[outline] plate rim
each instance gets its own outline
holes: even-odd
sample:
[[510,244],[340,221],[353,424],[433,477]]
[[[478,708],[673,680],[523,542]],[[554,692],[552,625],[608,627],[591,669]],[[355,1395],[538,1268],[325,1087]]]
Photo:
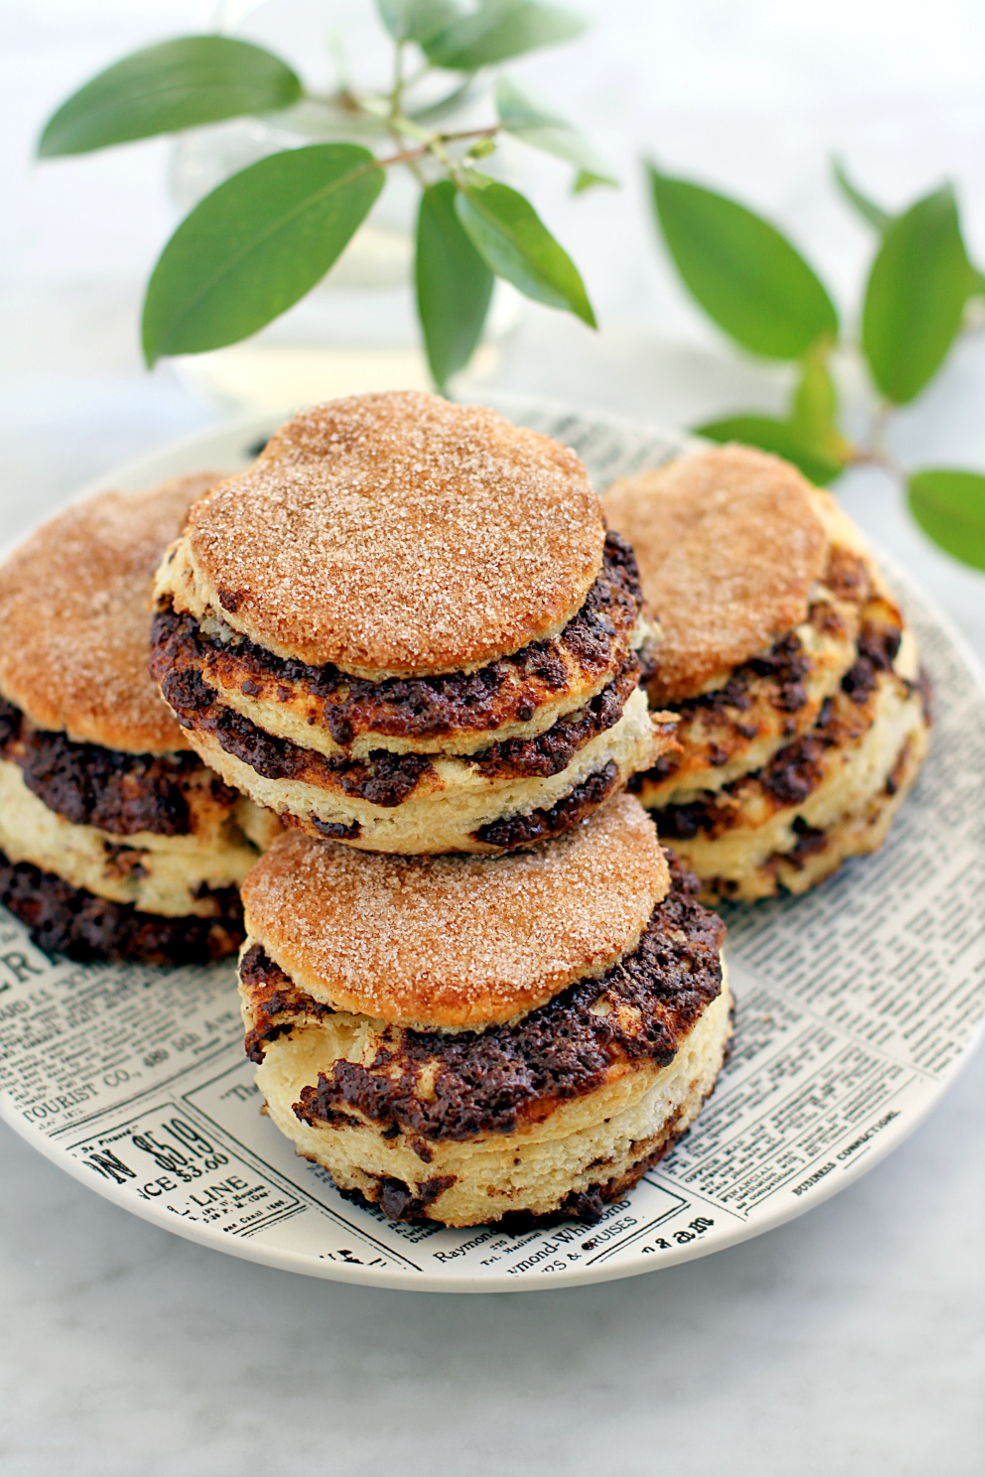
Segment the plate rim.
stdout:
[[[679,1248],[671,1259],[568,1269],[548,1277],[526,1280],[513,1278],[505,1271],[483,1277],[454,1272],[411,1274],[398,1268],[374,1269],[312,1258],[309,1254],[265,1245],[237,1237],[219,1238],[214,1229],[183,1222],[153,1202],[134,1202],[116,1185],[88,1178],[81,1163],[16,1111],[7,1092],[0,1090],[0,1119],[52,1164],[118,1208],[194,1244],[253,1263],[322,1280],[408,1292],[484,1294],[559,1290],[647,1274],[721,1252],[792,1222],[848,1188],[884,1160],[924,1124],[973,1059],[985,1039],[985,1011],[973,1033],[923,1102],[855,1159],[840,1175],[820,1182],[806,1202],[777,1205],[772,1212],[752,1222],[736,1224],[712,1244],[700,1240]],[[224,419],[211,427],[171,441],[85,482],[47,516],[56,517],[64,508],[109,488],[135,492],[177,472],[161,469],[162,463],[209,454],[213,444],[235,438],[269,434],[293,411],[273,408]],[[529,412],[567,414],[640,437],[650,436],[683,446],[701,444],[700,439],[679,430],[537,396],[505,392],[489,395],[489,402],[519,417]],[[985,698],[985,667],[956,623],[899,563],[870,539],[877,561],[906,592],[912,592],[955,649],[981,696]],[[4,554],[23,542],[18,538]]]

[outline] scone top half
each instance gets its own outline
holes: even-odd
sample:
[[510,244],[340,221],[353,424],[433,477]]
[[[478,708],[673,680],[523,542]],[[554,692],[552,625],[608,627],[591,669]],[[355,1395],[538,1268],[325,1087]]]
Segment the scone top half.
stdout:
[[637,685],[655,633],[643,613],[636,563],[623,538],[607,534],[600,505],[575,454],[547,437],[513,426],[495,412],[413,392],[352,397],[310,409],[279,430],[254,466],[201,498],[158,572],[153,671],[192,744],[230,781],[310,833],[385,852],[495,851],[540,840],[574,822],[656,757],[654,732]]
[[578,1208],[571,1197],[606,1198],[628,1187],[688,1124],[715,1081],[731,1027],[720,958],[723,926],[695,901],[688,880],[668,866],[651,821],[636,801],[624,794],[553,842],[504,857],[366,857],[292,833],[277,842],[249,877],[244,894],[248,934],[239,968],[248,1047],[272,1118],[303,1152],[328,1167],[343,1191],[356,1191],[391,1215],[431,1217],[452,1225],[479,1223],[519,1211],[540,1216]]
[[655,814],[662,836],[680,851],[705,882],[706,895],[756,898],[785,887],[800,892],[829,873],[843,858],[878,845],[926,750],[927,715],[914,640],[859,532],[827,493],[814,487],[788,462],[751,448],[731,445],[677,459],[666,466],[616,483],[602,497],[608,517],[634,543],[644,592],[663,631],[649,686],[651,702],[677,711],[679,748],[632,782]]
[[235,888],[258,854],[241,829],[245,813],[242,797],[202,765],[148,673],[153,571],[196,498],[223,477],[205,472],[140,493],[107,492],[70,507],[38,530],[0,566],[0,842],[3,854],[5,901],[32,921],[43,913],[88,913],[92,952],[117,952],[124,934],[134,933],[133,911],[174,919],[219,920],[203,956],[238,944],[239,903]]

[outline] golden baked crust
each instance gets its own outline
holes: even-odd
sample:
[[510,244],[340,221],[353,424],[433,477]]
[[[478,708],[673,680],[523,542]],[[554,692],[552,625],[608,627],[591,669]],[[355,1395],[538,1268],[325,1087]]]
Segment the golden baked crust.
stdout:
[[675,460],[667,466],[615,482],[602,497],[609,523],[629,539],[637,558],[644,595],[663,632],[650,692],[655,705],[677,702],[721,681],[734,668],[770,646],[780,635],[806,620],[811,586],[824,570],[830,543],[810,485],[794,467],[771,455],[733,444]]
[[194,500],[223,478],[223,473],[207,472],[173,479],[148,492],[105,492],[69,508],[42,526],[0,568],[0,691],[40,728],[66,731],[70,738],[128,752],[159,754],[188,748],[180,728],[148,674],[152,577],[162,553],[180,529]]
[[841,544],[833,544],[824,579],[813,586],[807,621],[783,635],[771,648],[733,669],[725,684],[681,701],[675,738],[679,747],[665,754],[643,780],[648,808],[684,803],[705,791],[714,791],[769,762],[778,750],[814,726],[825,700],[831,697],[859,656],[858,644],[863,618],[878,618],[884,606],[879,577],[868,559]]
[[[762,769],[743,775],[717,791],[707,790],[654,811],[661,834],[701,879],[703,902],[735,897],[750,901],[775,894],[781,887],[801,893],[836,869],[844,858],[876,849],[884,838],[890,821],[914,779],[930,742],[927,678],[919,672],[916,642],[897,610],[880,596],[869,602],[859,661],[823,706],[816,726],[776,753]],[[641,786],[641,801],[651,805],[656,792],[644,777]]]
[[477,1028],[514,1019],[539,1006],[577,979],[601,973],[635,947],[655,907],[669,891],[669,873],[652,823],[635,800],[621,795],[557,840],[501,858],[357,856],[347,847],[293,833],[278,839],[245,881],[242,893],[250,934],[305,993],[333,1007],[421,1029]]
[[[254,465],[200,501],[171,560],[179,573],[174,605],[201,617],[209,611],[274,654],[318,665],[332,663],[356,677],[421,676],[475,667],[557,633],[578,611],[601,568],[604,534],[602,512],[577,455],[545,436],[515,427],[490,409],[459,406],[420,392],[398,392],[349,398],[312,408],[280,429]],[[158,592],[168,587],[165,567]]]

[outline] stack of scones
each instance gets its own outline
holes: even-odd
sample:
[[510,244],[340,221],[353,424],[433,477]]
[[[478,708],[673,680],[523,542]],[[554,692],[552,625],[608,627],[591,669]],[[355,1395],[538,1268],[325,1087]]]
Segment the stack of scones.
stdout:
[[252,468],[202,495],[158,569],[151,668],[189,746],[231,787],[276,812],[285,827],[242,886],[247,935],[239,966],[247,1045],[272,1120],[351,1197],[376,1205],[387,1215],[463,1226],[498,1221],[510,1227],[570,1215],[594,1219],[686,1130],[716,1081],[731,1031],[731,1003],[720,960],[724,925],[696,900],[697,881],[661,850],[653,822],[624,787],[675,751],[673,716],[649,711],[641,679],[651,675],[659,634],[644,610],[635,559],[626,539],[609,531],[582,464],[569,449],[483,410],[408,392],[350,398],[305,411],[277,433]]
[[730,444],[614,484],[602,497],[608,517],[634,544],[646,599],[663,632],[648,683],[653,706],[677,712],[679,747],[630,782],[656,820],[661,834],[701,879],[704,900],[763,898],[783,889],[800,894],[837,869],[845,859],[877,849],[918,772],[929,742],[929,685],[919,663],[916,642],[857,529],[828,494],[811,486],[792,465],[765,453]]
[[208,473],[179,479],[145,493],[104,493],[71,507],[30,536],[0,567],[0,901],[28,926],[41,948],[83,960],[113,959],[165,965],[205,962],[236,951],[244,936],[239,885],[278,823],[203,766],[148,676],[151,577],[163,551],[181,527],[192,502],[221,476]]
[[47,951],[173,966],[240,952],[239,983],[247,1046],[271,1120],[350,1197],[393,1218],[519,1229],[569,1216],[595,1220],[685,1133],[716,1084],[733,1028],[715,901],[803,891],[883,840],[929,746],[928,688],[912,635],[856,530],[831,499],[779,458],[730,445],[616,483],[599,503],[574,452],[484,409],[406,391],[354,397],[309,409],[281,428],[246,472],[179,478],[147,493],[103,493],[49,521],[0,567],[0,898]]

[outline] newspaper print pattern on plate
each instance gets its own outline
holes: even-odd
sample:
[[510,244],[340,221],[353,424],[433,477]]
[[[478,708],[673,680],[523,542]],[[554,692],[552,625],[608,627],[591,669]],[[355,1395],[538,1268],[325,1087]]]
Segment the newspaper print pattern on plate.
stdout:
[[[343,1201],[324,1170],[301,1159],[263,1115],[247,1060],[231,965],[171,971],[51,961],[31,945],[24,928],[0,909],[0,1107],[6,1120],[50,1158],[124,1207],[186,1236],[240,1256],[312,1275],[421,1290],[488,1291],[540,1288],[625,1276],[705,1254],[766,1230],[838,1191],[911,1133],[944,1092],[978,1036],[985,1004],[985,700],[973,663],[905,581],[897,581],[936,688],[932,755],[881,852],[844,868],[807,897],[725,909],[728,959],[738,1009],[733,1054],[691,1135],[595,1226],[571,1223],[514,1237],[490,1227],[461,1231],[398,1225]],[[506,413],[575,447],[599,485],[673,455],[682,442],[607,423],[511,402]],[[129,485],[144,485],[194,467],[247,459],[260,425],[201,438],[131,470]]]

